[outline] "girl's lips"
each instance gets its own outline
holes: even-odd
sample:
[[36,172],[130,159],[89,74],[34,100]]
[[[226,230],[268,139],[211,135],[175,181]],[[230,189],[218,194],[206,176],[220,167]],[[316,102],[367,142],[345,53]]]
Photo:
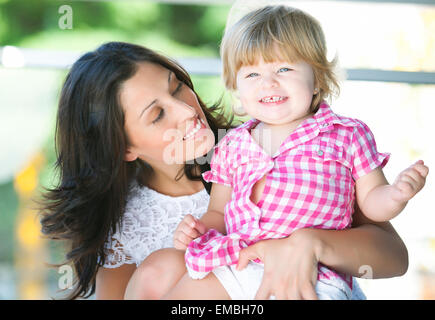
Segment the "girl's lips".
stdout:
[[266,96],[268,97],[264,97],[258,101],[264,105],[268,105],[268,106],[272,105],[274,106],[279,105],[287,101],[288,99],[288,97],[282,96]]

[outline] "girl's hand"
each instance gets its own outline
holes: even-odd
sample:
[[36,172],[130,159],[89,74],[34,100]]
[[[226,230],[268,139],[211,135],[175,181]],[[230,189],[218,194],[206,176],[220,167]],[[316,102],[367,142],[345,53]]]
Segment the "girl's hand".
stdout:
[[302,229],[295,231],[289,238],[263,240],[241,250],[237,267],[238,270],[245,268],[250,260],[254,260],[258,257],[264,264],[264,273],[262,281],[257,293],[255,299],[268,299],[272,294],[278,299],[287,299],[291,300],[308,299],[317,300],[317,296],[314,289],[317,281],[319,255],[321,248],[320,241],[314,238],[313,233],[310,233],[310,229]]
[[403,203],[408,201],[418,193],[422,189],[425,184],[426,178],[428,174],[429,169],[421,159],[405,170],[401,172],[392,185],[393,189],[393,195],[392,193],[393,200]]
[[203,223],[189,214],[187,214],[177,227],[174,233],[174,247],[179,250],[186,250],[190,242],[206,232],[208,230]]

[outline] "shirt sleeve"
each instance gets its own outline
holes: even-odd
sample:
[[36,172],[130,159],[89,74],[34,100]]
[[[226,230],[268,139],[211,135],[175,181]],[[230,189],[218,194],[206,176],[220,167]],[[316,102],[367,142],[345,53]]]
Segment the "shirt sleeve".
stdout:
[[131,256],[126,253],[126,249],[120,240],[114,237],[110,237],[108,241],[106,241],[105,250],[105,260],[102,266],[105,268],[117,268],[125,264],[131,264],[135,263]]
[[379,167],[383,168],[388,162],[390,155],[389,153],[382,153],[378,152],[375,140],[373,134],[367,125],[361,121],[357,121],[360,123],[354,129],[351,148],[353,161],[352,164],[352,174],[355,180],[357,180],[361,177],[367,174],[376,168]]
[[203,179],[208,182],[216,183],[226,185],[232,187],[233,185],[233,176],[229,158],[228,145],[230,141],[228,134],[221,139],[221,140],[214,148],[214,153],[211,160],[210,167],[211,169],[208,171],[203,173]]

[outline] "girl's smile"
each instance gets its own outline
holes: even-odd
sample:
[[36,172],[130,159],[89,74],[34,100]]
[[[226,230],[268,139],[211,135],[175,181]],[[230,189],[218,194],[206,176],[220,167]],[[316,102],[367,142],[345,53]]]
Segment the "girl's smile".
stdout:
[[265,106],[272,105],[279,105],[287,101],[288,99],[288,97],[284,96],[280,96],[274,95],[272,96],[268,96],[260,99],[259,102],[265,105]]

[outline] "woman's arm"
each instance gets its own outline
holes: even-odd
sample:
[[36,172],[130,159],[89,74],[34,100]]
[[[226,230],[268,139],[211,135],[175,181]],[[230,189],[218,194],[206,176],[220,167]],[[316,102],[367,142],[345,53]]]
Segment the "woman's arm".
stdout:
[[318,261],[331,268],[358,277],[367,276],[370,271],[373,278],[385,278],[403,275],[408,269],[408,255],[406,247],[390,223],[375,223],[364,217],[357,207],[354,215],[353,228],[342,231],[314,229],[299,229],[288,238],[259,241],[255,244],[244,249],[240,253],[238,267],[243,268],[249,261],[258,258],[263,261],[265,270],[262,283],[257,293],[256,299],[266,299],[273,293],[277,299],[316,299],[314,288],[317,280],[317,266]]
[[125,264],[120,267],[111,269],[112,268],[106,268],[100,267],[97,273],[96,278],[96,299],[101,300],[123,300],[125,292],[128,282],[136,268],[136,264]]
[[373,278],[387,278],[399,276],[405,274],[408,268],[408,254],[407,249],[402,240],[393,227],[390,222],[375,222],[370,220],[363,215],[357,206],[353,218],[352,228],[340,231],[305,229],[305,231],[312,232],[311,238],[319,240],[318,249],[318,257],[320,262],[338,271],[357,277],[367,276],[365,265],[371,268]]

